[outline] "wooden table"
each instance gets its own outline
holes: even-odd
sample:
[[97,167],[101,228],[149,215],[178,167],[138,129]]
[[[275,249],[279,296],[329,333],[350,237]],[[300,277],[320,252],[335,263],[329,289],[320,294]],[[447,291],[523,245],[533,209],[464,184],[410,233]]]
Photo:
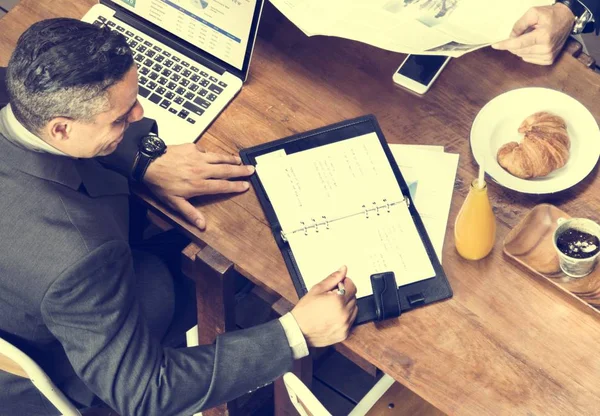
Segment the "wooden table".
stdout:
[[[489,191],[497,217],[497,243],[491,255],[479,262],[461,260],[453,246],[453,223],[477,170],[469,146],[469,131],[475,115],[491,98],[511,89],[529,86],[547,87],[566,92],[591,110],[597,119],[600,115],[600,77],[566,54],[552,68],[526,64],[509,54],[486,48],[452,61],[425,97],[418,97],[394,86],[390,76],[404,57],[355,42],[327,37],[307,38],[267,3],[247,85],[204,135],[201,142],[208,150],[232,153],[247,147],[364,114],[375,113],[388,142],[444,145],[447,151],[461,154],[443,254],[443,265],[455,293],[452,299],[414,311],[381,325],[369,324],[356,328],[344,345],[348,350],[370,362],[445,413],[460,415],[508,414],[547,415],[597,414],[600,402],[600,327],[597,311],[581,307],[579,301],[511,264],[502,253],[502,239],[527,211],[542,201],[553,203],[571,215],[600,220],[600,181],[597,167],[581,184],[556,195],[541,197],[518,194],[490,182]],[[295,303],[297,296],[254,192],[241,195],[197,200],[207,219],[208,229],[201,233],[164,209],[164,213],[201,245],[206,244],[232,262],[246,277]],[[1,65],[5,65],[18,36],[33,22],[60,14],[80,18],[94,1],[48,1],[24,0],[0,21]]]

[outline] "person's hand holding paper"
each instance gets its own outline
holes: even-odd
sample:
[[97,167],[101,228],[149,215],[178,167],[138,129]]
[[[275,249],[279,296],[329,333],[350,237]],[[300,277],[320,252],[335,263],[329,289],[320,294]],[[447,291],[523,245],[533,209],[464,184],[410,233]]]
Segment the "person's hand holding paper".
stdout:
[[309,36],[319,35],[336,36],[362,42],[395,52],[456,57],[502,40],[508,36],[515,22],[531,7],[549,6],[554,0],[467,0],[453,1],[431,0],[372,0],[368,2],[350,2],[339,0],[270,0],[280,11]]
[[560,52],[573,27],[574,21],[574,15],[568,7],[561,3],[557,3],[551,6],[532,7],[514,25],[510,38],[492,45],[493,49],[506,50],[520,57],[526,62],[542,65],[551,65]]

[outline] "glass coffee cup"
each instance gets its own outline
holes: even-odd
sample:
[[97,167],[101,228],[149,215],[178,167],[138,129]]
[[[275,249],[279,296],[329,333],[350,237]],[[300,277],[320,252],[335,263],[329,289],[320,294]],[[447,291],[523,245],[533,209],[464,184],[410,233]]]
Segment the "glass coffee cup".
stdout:
[[566,274],[571,277],[577,278],[585,276],[592,272],[597,263],[600,252],[600,225],[591,220],[582,218],[572,218],[570,219],[560,218],[556,221],[558,225],[553,235],[553,243],[559,258],[560,269]]

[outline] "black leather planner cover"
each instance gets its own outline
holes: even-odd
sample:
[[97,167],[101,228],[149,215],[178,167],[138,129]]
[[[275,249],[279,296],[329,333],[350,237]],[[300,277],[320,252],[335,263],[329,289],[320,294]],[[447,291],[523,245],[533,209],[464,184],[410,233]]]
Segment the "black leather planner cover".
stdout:
[[[239,151],[244,164],[256,165],[256,158],[262,155],[284,149],[287,155],[343,140],[348,140],[372,132],[376,133],[390,165],[396,178],[401,191],[408,203],[409,211],[428,255],[435,273],[434,277],[405,285],[397,288],[398,299],[401,312],[452,297],[452,290],[431,243],[421,219],[412,201],[408,187],[398,167],[374,115],[368,115],[292,136]],[[297,292],[300,297],[306,294],[307,290],[290,246],[282,236],[282,230],[271,202],[257,175],[253,175],[250,180],[256,192],[272,231],[277,244],[281,252]],[[358,298],[358,305],[359,311],[356,324],[360,324],[378,319],[374,295]],[[377,290],[375,283],[372,287]]]

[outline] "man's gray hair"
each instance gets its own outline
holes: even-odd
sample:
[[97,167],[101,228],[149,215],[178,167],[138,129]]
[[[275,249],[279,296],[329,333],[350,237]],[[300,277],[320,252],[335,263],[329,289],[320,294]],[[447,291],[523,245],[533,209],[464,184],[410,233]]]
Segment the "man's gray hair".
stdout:
[[133,64],[132,53],[123,36],[115,32],[73,19],[60,18],[42,21],[33,25],[20,37],[7,68],[7,88],[12,109],[18,121],[32,133],[37,134],[55,117],[66,117],[80,121],[91,121],[100,113],[109,110],[108,89],[121,80]]
[[53,119],[58,116],[66,117],[77,121],[91,122],[99,113],[109,110],[108,96],[105,87],[98,85],[92,85],[59,89],[52,92],[32,93],[26,89],[21,79],[8,75],[7,80],[7,87],[11,92],[11,105],[16,117],[24,127],[36,135]]

